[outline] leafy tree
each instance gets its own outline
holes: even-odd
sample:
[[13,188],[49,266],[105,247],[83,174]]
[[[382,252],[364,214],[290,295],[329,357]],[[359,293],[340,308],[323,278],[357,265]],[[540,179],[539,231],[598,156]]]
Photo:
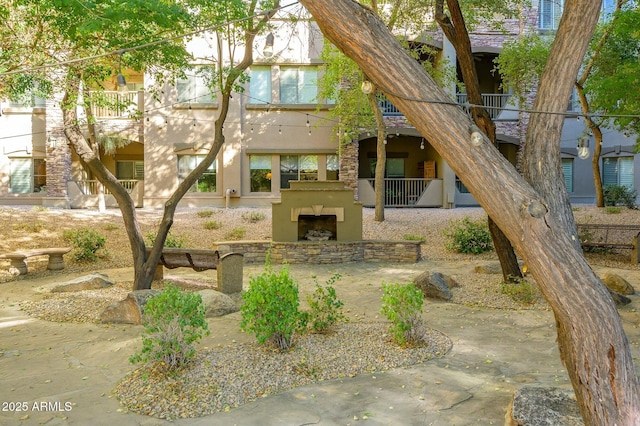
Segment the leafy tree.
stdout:
[[[470,121],[464,112],[448,103],[448,95],[409,57],[383,24],[370,12],[350,0],[299,0],[312,14],[326,37],[352,59],[383,91],[421,133],[431,135],[430,142],[449,164],[523,257],[555,315],[561,359],[567,368],[585,425],[640,424],[640,387],[628,341],[616,308],[606,288],[592,270],[574,241],[577,237],[566,191],[558,190],[557,180],[562,184],[559,156],[560,134],[563,122],[562,114],[598,18],[600,3],[589,0],[566,1],[564,12],[546,68],[541,77],[534,108],[546,112],[533,115],[526,136],[530,163],[524,164],[528,183],[487,139],[471,140]],[[526,169],[534,165],[540,169],[536,173]],[[369,59],[373,57],[378,59],[374,64]]]
[[[32,88],[54,88],[62,94],[60,101],[66,137],[84,165],[114,196],[122,212],[134,260],[134,289],[150,288],[154,271],[172,223],[178,202],[214,160],[224,142],[223,126],[228,113],[230,96],[242,74],[252,63],[253,41],[279,7],[279,1],[257,1],[227,0],[223,2],[200,0],[149,2],[134,0],[119,1],[99,0],[92,2],[61,2],[54,0],[0,0],[0,12],[6,19],[0,30],[0,69],[5,70],[0,79],[0,94],[17,95],[16,91],[25,91]],[[89,89],[101,88],[102,82],[113,76],[115,71],[122,68],[143,71],[157,83],[157,91],[166,82],[171,82],[183,74],[189,63],[190,56],[185,47],[185,35],[217,26],[220,35],[234,45],[244,45],[244,54],[237,63],[233,54],[230,64],[219,61],[210,77],[211,86],[219,91],[219,115],[215,123],[212,147],[204,159],[180,184],[165,204],[164,212],[152,250],[148,257],[131,196],[99,159],[100,148],[90,107],[105,103],[99,92]],[[78,109],[85,111],[86,119],[78,114]],[[81,62],[75,58],[92,58]],[[19,72],[23,67],[29,71]],[[87,129],[88,138],[82,130]]]

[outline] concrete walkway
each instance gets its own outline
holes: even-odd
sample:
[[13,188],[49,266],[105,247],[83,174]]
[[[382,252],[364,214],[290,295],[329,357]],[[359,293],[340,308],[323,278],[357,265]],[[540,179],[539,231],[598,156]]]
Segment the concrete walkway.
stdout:
[[[558,355],[553,315],[548,311],[474,309],[452,304],[426,301],[423,317],[427,325],[448,335],[453,341],[453,350],[444,357],[419,366],[341,380],[333,380],[295,389],[222,413],[196,419],[175,420],[172,424],[183,425],[478,425],[504,424],[505,411],[515,390],[523,386],[554,386],[570,389],[570,383]],[[165,425],[171,422],[123,412],[118,401],[110,395],[118,380],[132,368],[127,358],[140,347],[140,326],[53,323],[29,318],[19,311],[17,303],[30,297],[43,285],[75,278],[71,276],[59,276],[36,280],[23,280],[0,284],[0,425]],[[357,264],[319,266],[315,265],[291,265],[293,276],[308,277],[316,274],[320,282],[335,272],[343,274],[339,294],[354,313],[367,317],[378,315],[380,293],[367,289],[367,283],[405,281],[434,265],[423,262],[413,265]],[[251,341],[250,336],[238,332],[240,317],[237,313],[210,321],[211,335],[201,345]],[[640,316],[637,311],[638,297],[632,296],[633,303],[619,310],[635,357],[640,357]],[[623,271],[633,285],[638,283],[635,271]],[[106,271],[115,280],[131,271]],[[450,265],[456,271],[471,265]]]

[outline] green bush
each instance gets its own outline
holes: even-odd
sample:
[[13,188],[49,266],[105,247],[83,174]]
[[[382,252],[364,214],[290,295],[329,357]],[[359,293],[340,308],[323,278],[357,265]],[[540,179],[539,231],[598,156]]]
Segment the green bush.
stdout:
[[605,207],[605,212],[609,214],[617,214],[621,213],[622,210],[621,207],[620,207],[609,206]]
[[404,346],[418,345],[421,341],[423,326],[421,317],[423,302],[423,292],[412,283],[404,285],[397,283],[388,285],[383,283],[383,291],[381,312],[391,323],[389,330],[397,344]]
[[411,241],[418,241],[422,243],[423,243],[426,241],[425,237],[417,235],[408,234],[404,234],[403,237],[404,240]]
[[603,191],[605,206],[624,206],[632,209],[636,209],[636,199],[637,195],[636,191],[629,188],[623,185],[610,185],[603,185]]
[[204,229],[211,230],[216,230],[220,228],[222,226],[220,222],[215,220],[208,220],[203,224]]
[[197,212],[197,216],[201,218],[207,218],[212,216],[214,212],[211,210],[202,210]]
[[303,312],[303,317],[304,323],[315,333],[329,333],[338,321],[346,321],[346,318],[342,312],[343,302],[338,300],[336,291],[333,284],[341,278],[341,274],[335,274],[327,280],[326,286],[322,286],[316,281],[316,287],[314,293],[306,298],[310,308],[310,312]]
[[195,354],[194,343],[201,339],[205,334],[209,334],[208,326],[205,315],[205,308],[200,295],[193,293],[184,292],[174,285],[168,285],[161,293],[149,299],[143,309],[143,323],[145,330],[142,337],[143,345],[142,350],[130,357],[130,363],[154,363],[169,371],[173,371],[185,365]]
[[531,304],[535,303],[538,297],[538,291],[535,285],[522,278],[513,278],[513,282],[502,282],[500,292],[505,295],[509,296],[514,301],[525,304]]
[[251,223],[255,223],[265,219],[265,214],[259,211],[253,211],[249,213],[242,213],[241,218]]
[[264,272],[257,276],[250,278],[250,287],[242,296],[244,303],[241,309],[241,328],[249,333],[254,334],[260,344],[270,343],[280,350],[289,349],[292,345],[295,331],[300,330],[302,326],[302,316],[299,311],[299,299],[298,284],[290,275],[286,267],[279,272],[275,272],[267,260]]
[[246,229],[242,227],[236,227],[227,233],[225,237],[228,240],[239,240],[243,239],[246,233]]
[[93,261],[97,260],[97,251],[103,248],[106,244],[106,240],[104,236],[88,228],[83,228],[75,230],[68,230],[63,233],[64,239],[70,242],[75,249],[74,258],[79,261]]
[[[165,240],[164,247],[173,248],[180,248],[184,247],[185,243],[185,238],[181,236],[175,236],[169,232]],[[146,236],[149,241],[151,246],[153,246],[157,237],[157,233],[149,232]]]
[[466,253],[479,254],[493,249],[491,235],[486,221],[473,221],[468,217],[451,222],[449,227],[443,231],[448,240],[445,246],[449,249],[461,253]]

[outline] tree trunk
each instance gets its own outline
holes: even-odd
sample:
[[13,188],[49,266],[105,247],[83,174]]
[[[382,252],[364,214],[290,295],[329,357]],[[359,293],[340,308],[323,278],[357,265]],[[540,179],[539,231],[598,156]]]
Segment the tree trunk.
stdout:
[[384,221],[385,195],[386,194],[384,181],[386,164],[386,128],[383,115],[377,100],[377,90],[374,91],[366,96],[374,115],[376,124],[377,136],[377,150],[374,187],[375,187],[375,207],[374,220],[380,222]]
[[[313,16],[326,37],[359,65],[374,83],[423,135],[428,135],[431,143],[503,231],[530,267],[533,275],[556,317],[559,347],[562,359],[569,373],[584,421],[588,425],[623,425],[640,424],[640,390],[627,340],[616,308],[606,288],[592,270],[572,239],[565,219],[558,216],[567,209],[555,210],[559,202],[549,203],[536,192],[486,138],[475,142],[471,137],[471,122],[466,115],[405,51],[374,13],[351,0],[299,0]],[[593,1],[577,0],[573,6],[583,9],[600,7]],[[586,19],[576,29],[592,24],[592,19]],[[557,79],[558,74],[547,74],[547,78]],[[558,36],[567,37],[567,32],[558,31]],[[572,35],[589,39],[589,34]],[[578,68],[570,78],[573,83]]]
[[[482,97],[474,59],[472,54],[471,43],[462,12],[457,0],[447,0],[448,8],[451,15],[451,19],[443,13],[443,0],[437,0],[436,20],[446,36],[455,48],[463,79],[466,89],[468,102],[473,105],[483,105]],[[517,257],[509,240],[495,223],[491,217],[488,217],[488,225],[495,250],[500,262],[504,282],[517,282],[522,276]],[[482,107],[471,107],[471,114],[475,123],[497,148],[495,125],[486,109]]]
[[592,173],[594,182],[596,205],[598,207],[603,207],[605,206],[603,189],[599,161],[601,156],[603,136],[600,126],[588,115],[590,109],[588,99],[580,82],[575,83],[581,106],[581,109],[584,114],[584,118],[586,126],[594,134],[595,144],[592,160],[591,158],[592,168]]

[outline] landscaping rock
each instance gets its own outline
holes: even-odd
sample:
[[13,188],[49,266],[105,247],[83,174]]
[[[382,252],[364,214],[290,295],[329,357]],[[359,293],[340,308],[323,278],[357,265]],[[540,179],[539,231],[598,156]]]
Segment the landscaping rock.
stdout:
[[619,294],[624,295],[634,295],[635,291],[634,287],[630,283],[620,276],[614,273],[608,272],[601,277],[602,282],[612,291]]
[[458,283],[450,277],[438,272],[425,271],[414,279],[414,283],[423,293],[425,297],[430,298],[449,301],[452,297],[451,288],[458,286]]
[[116,323],[133,324],[138,325],[142,324],[142,308],[147,303],[148,299],[161,292],[158,290],[149,289],[147,290],[137,290],[129,293],[125,299],[111,305],[104,310],[100,317],[101,323]]
[[501,274],[502,270],[501,266],[499,262],[490,262],[492,263],[488,263],[477,265],[475,266],[474,271],[475,273],[480,274]]
[[609,292],[614,301],[617,307],[618,306],[623,306],[631,303],[631,299],[625,296],[610,290],[609,291]]
[[505,421],[505,426],[548,426],[552,425],[575,426],[584,426],[573,392],[554,388],[532,387],[525,387],[516,391],[510,405],[507,410]]
[[51,292],[74,292],[86,290],[92,290],[110,287],[115,284],[109,279],[107,275],[96,272],[95,273],[68,281],[51,289]]
[[217,317],[226,315],[232,313],[237,312],[239,309],[236,302],[229,296],[218,291],[209,289],[203,290],[197,292],[201,297],[206,310],[206,317]]

